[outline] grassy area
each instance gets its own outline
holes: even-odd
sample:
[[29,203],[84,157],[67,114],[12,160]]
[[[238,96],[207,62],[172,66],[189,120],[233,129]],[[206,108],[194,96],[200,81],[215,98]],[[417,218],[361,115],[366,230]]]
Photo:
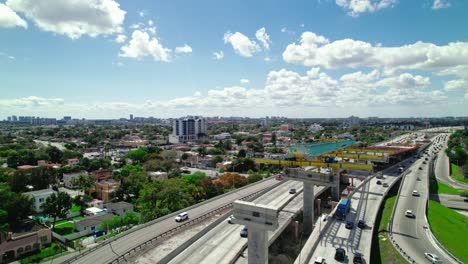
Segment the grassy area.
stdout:
[[54,232],[61,235],[67,235],[75,233],[74,227],[74,223],[69,221],[59,224],[56,224],[53,229]]
[[76,216],[71,219],[73,220],[79,220],[84,218],[84,216],[80,215],[78,216]]
[[376,223],[378,223],[378,230],[374,232],[373,238],[371,259],[370,263],[388,263],[392,264],[403,263],[408,263],[394,247],[390,240],[387,232],[387,228],[396,200],[397,195],[393,195],[386,198],[383,204],[383,208],[377,217]]
[[74,203],[72,205],[72,209],[71,207],[70,212],[79,212],[81,210],[81,206],[77,205]]
[[37,263],[46,258],[54,255],[59,254],[65,251],[61,246],[55,243],[50,243],[52,244],[48,247],[44,248],[39,252],[33,255],[24,258],[19,260],[21,264],[22,263]]
[[438,240],[447,250],[453,254],[463,262],[468,264],[468,252],[466,249],[466,240],[468,236],[468,217],[462,215],[457,212],[442,205],[434,201],[429,200],[428,219],[431,230]]
[[449,194],[459,195],[460,194],[460,190],[453,188],[445,184],[434,179],[431,179],[430,186],[430,193]]
[[463,169],[455,164],[451,163],[451,177],[452,177],[456,180],[463,183],[468,184],[468,179],[465,179],[463,173]]

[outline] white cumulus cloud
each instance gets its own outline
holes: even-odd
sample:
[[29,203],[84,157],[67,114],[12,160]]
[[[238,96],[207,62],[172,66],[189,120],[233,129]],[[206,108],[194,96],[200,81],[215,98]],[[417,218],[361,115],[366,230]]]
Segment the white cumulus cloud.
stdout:
[[240,79],[240,83],[243,84],[249,84],[250,82],[250,80],[246,79],[242,78],[244,79]]
[[127,37],[126,35],[120,34],[118,35],[117,36],[115,40],[115,42],[120,43],[122,43],[126,41]]
[[113,0],[43,0],[39,1],[35,0],[7,0],[6,5],[15,11],[23,14],[30,19],[42,30],[65,35],[73,39],[79,38],[83,35],[87,35],[94,37],[103,34],[105,35],[122,32],[122,27],[126,12],[121,9],[119,3]]
[[20,17],[9,7],[1,3],[0,4],[0,27],[10,28],[15,27],[20,27],[27,28],[28,26],[26,21],[25,21]]
[[175,52],[178,53],[192,53],[192,49],[189,45],[185,44],[184,46],[180,46],[175,48]]
[[453,80],[447,81],[444,85],[444,90],[449,91],[461,89],[468,89],[468,81],[466,80],[460,79],[456,79],[458,80]]
[[269,35],[266,32],[266,31],[265,27],[263,27],[257,30],[255,35],[258,41],[260,41],[265,49],[268,50],[269,50],[269,45],[271,42]]
[[348,15],[356,17],[363,13],[367,12],[372,13],[382,9],[391,7],[399,1],[397,0],[336,0],[336,4],[341,7],[348,11]]
[[224,53],[223,51],[219,51],[217,52],[213,52],[214,59],[219,60],[223,59],[224,57]]
[[235,52],[240,55],[244,57],[252,57],[254,53],[258,52],[261,50],[259,46],[255,41],[251,40],[246,36],[243,34],[239,32],[232,33],[227,31],[224,35],[224,41],[227,45],[227,43],[231,44]]
[[128,44],[121,47],[121,52],[118,56],[130,58],[140,59],[147,56],[151,56],[154,60],[166,62],[170,61],[170,56],[171,50],[162,46],[160,42],[157,37],[150,37],[148,33],[140,30],[135,30],[132,34],[131,39]]
[[433,10],[436,10],[450,7],[451,3],[445,0],[434,0],[432,7]]
[[363,67],[382,68],[387,70],[410,69],[433,69],[453,67],[460,65],[468,65],[468,42],[452,42],[442,46],[438,46],[431,43],[419,42],[402,46],[392,47],[385,47],[381,45],[373,45],[367,42],[350,39],[342,39],[331,42],[327,39],[312,32],[303,32],[300,44],[293,43],[288,45],[283,54],[283,59],[289,63],[301,64],[305,66],[323,66],[327,68],[332,68],[347,67],[354,68]]

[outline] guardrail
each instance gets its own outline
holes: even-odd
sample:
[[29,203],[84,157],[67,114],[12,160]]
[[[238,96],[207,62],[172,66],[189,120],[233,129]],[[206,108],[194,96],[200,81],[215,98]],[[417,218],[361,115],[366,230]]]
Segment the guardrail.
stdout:
[[[143,224],[137,226],[129,230],[114,237],[104,241],[96,246],[84,251],[68,259],[63,261],[62,263],[68,264],[92,252],[125,236],[136,231],[147,227],[167,219],[175,216],[182,212],[194,209],[198,207],[218,199],[224,197],[233,193],[233,192],[228,192],[197,204],[191,206],[172,213],[158,218]],[[247,185],[233,191],[236,192],[243,190],[274,178],[274,175],[269,177],[262,180],[249,185]],[[282,183],[280,182],[279,184],[275,184],[274,187]],[[260,191],[255,193],[256,194],[262,191]],[[265,188],[262,190],[269,189]]]

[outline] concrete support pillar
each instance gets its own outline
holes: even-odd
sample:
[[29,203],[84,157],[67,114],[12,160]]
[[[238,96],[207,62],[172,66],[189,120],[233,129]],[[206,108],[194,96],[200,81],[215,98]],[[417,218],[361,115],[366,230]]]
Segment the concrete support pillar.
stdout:
[[266,230],[252,229],[249,228],[248,233],[248,263],[263,264],[268,264],[268,249],[267,232]]
[[317,215],[320,216],[321,214],[321,199],[316,199],[317,205]]
[[307,182],[303,182],[303,199],[304,203],[303,210],[303,216],[304,232],[307,234],[311,232],[312,230],[313,225],[314,221],[314,184],[312,183]]
[[341,200],[340,199],[340,188],[339,190],[340,184],[340,174],[342,170],[341,169],[337,169],[334,176],[334,181],[332,187],[331,185],[331,190],[332,198],[337,201]]

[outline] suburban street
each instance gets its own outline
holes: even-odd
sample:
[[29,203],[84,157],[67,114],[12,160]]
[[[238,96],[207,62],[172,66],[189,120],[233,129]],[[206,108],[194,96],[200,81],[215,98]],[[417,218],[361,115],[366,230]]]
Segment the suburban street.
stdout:
[[[424,156],[416,161],[411,168],[411,172],[405,177],[402,183],[401,192],[398,198],[393,221],[392,233],[396,243],[417,263],[431,263],[424,256],[425,252],[436,254],[441,259],[443,263],[453,263],[453,260],[441,249],[437,246],[429,233],[430,231],[427,227],[428,223],[426,221],[425,212],[426,204],[428,196],[429,172],[429,164],[423,164]],[[405,210],[411,210],[415,216],[412,218],[405,216]],[[421,196],[413,196],[412,194],[415,189]]]
[[[130,233],[100,248],[85,255],[77,260],[74,260],[73,263],[92,263],[96,264],[101,263],[109,263],[115,258],[126,252],[134,247],[143,243],[159,234],[163,233],[176,227],[179,223],[175,222],[173,217],[171,217],[158,222]],[[279,182],[274,179],[270,179],[248,187],[244,189],[231,192],[224,196],[189,210],[187,210],[190,218],[195,218],[205,214],[215,209],[223,206],[248,195],[272,186]],[[46,263],[61,263],[74,256],[78,253],[72,253],[62,257],[52,260]]]

